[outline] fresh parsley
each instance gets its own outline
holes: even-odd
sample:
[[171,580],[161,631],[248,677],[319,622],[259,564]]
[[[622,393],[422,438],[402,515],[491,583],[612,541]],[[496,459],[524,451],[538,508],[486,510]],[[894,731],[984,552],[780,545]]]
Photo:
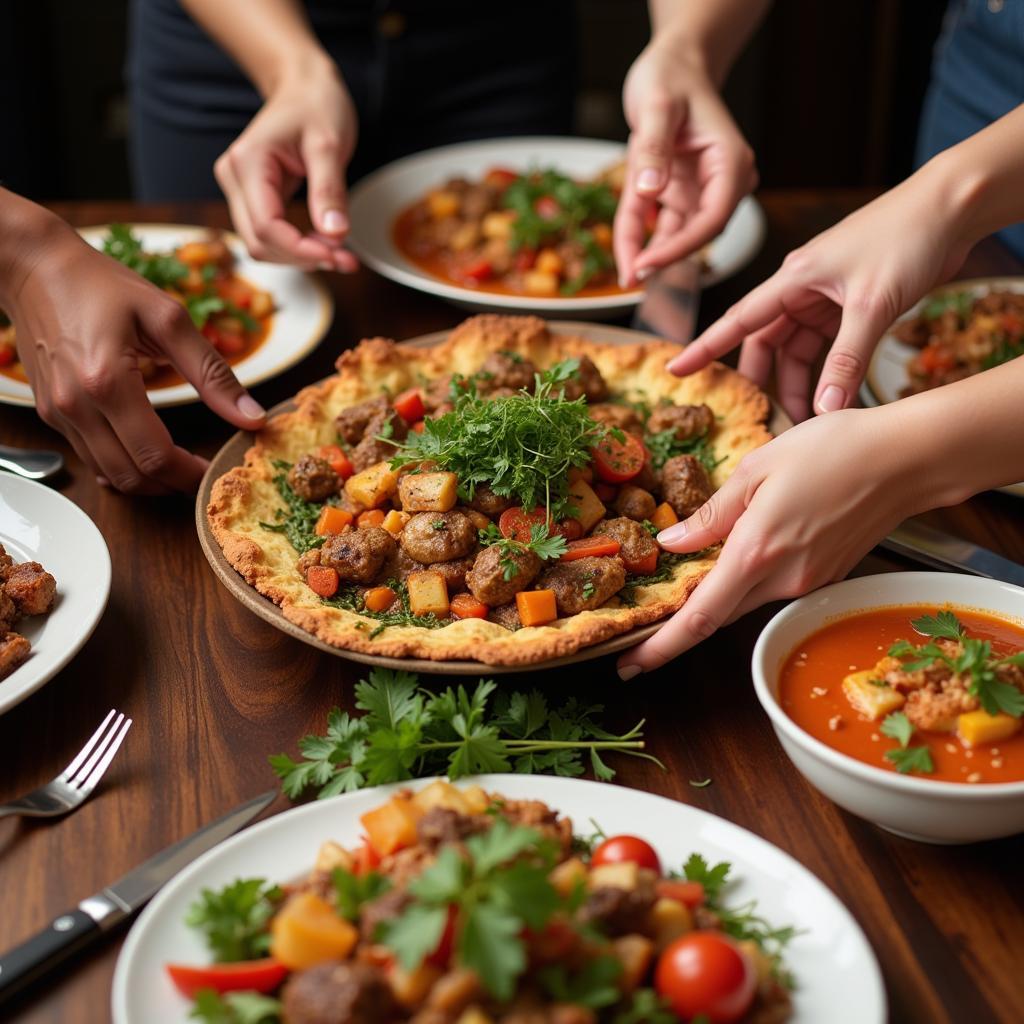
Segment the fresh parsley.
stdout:
[[144,251],[141,241],[134,235],[129,227],[123,224],[112,224],[103,244],[104,252],[158,287],[162,289],[176,285],[188,272],[188,268],[172,254],[152,254]]
[[898,772],[904,774],[912,772],[931,773],[935,770],[929,747],[925,746],[910,748],[908,745],[914,733],[914,726],[903,712],[893,712],[886,716],[880,727],[880,733],[897,741],[900,746],[885,752],[885,758],[894,764]]
[[411,610],[407,586],[403,580],[389,579],[385,583],[396,595],[396,601],[385,611],[375,611],[367,609],[365,605],[365,592],[355,585],[343,586],[332,598],[322,598],[322,604],[350,611],[375,620],[377,624],[369,634],[369,639],[374,639],[387,628],[393,626],[415,626],[429,629],[438,628],[446,624],[447,620],[439,618],[432,613],[424,615],[415,615]]
[[283,898],[283,890],[261,878],[238,879],[219,890],[203,889],[199,899],[190,906],[186,916],[186,923],[204,934],[208,946],[217,962],[234,962],[255,959],[268,955],[270,937],[265,926]]
[[907,746],[914,732],[914,728],[907,717],[903,712],[894,712],[887,715],[880,727],[881,734],[896,740],[902,748]]
[[614,1017],[613,1024],[678,1024],[678,1017],[654,989],[643,988],[635,991],[630,998],[630,1002]]
[[281,1024],[282,1003],[277,999],[251,991],[237,991],[220,994],[208,988],[198,990],[188,1018],[211,1024]]
[[336,905],[340,916],[357,924],[362,906],[378,898],[391,888],[391,881],[373,870],[361,876],[355,874],[342,868],[335,868],[331,874],[331,880],[336,896]]
[[660,471],[669,459],[682,454],[694,455],[709,474],[719,465],[725,461],[725,457],[717,458],[707,435],[702,435],[681,441],[677,439],[675,428],[670,428],[663,431],[645,434],[645,444],[651,455],[651,464],[656,471]]
[[275,512],[277,523],[260,522],[261,528],[284,535],[295,550],[301,554],[313,548],[322,547],[325,538],[315,533],[315,526],[323,507],[321,504],[305,501],[288,485],[287,474],[291,467],[291,462],[274,459],[271,463],[278,472],[273,476],[273,481],[286,507]]
[[951,310],[956,312],[962,324],[968,319],[974,307],[975,297],[970,291],[948,291],[930,299],[922,309],[921,314],[925,319],[932,320],[938,319],[946,312]]
[[623,998],[618,983],[622,970],[622,962],[614,956],[605,955],[591,958],[578,970],[571,972],[559,963],[541,969],[538,973],[538,979],[542,987],[553,1000],[597,1010],[617,1004]]
[[483,546],[494,546],[499,550],[500,556],[499,565],[503,571],[503,578],[507,581],[512,580],[520,569],[515,554],[531,551],[542,561],[558,559],[568,548],[565,538],[559,534],[551,535],[547,523],[535,523],[531,525],[529,542],[523,542],[504,537],[494,523],[490,523],[487,528],[478,531],[478,539]]

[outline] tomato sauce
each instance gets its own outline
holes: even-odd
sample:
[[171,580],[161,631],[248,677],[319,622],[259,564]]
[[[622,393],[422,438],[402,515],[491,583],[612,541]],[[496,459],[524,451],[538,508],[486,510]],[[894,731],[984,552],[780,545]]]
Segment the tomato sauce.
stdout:
[[[896,772],[894,765],[883,756],[899,744],[879,732],[880,722],[863,717],[850,705],[842,689],[843,678],[854,671],[872,668],[897,640],[908,640],[916,645],[927,642],[910,627],[910,619],[935,614],[939,606],[910,605],[878,609],[843,617],[806,638],[788,656],[781,671],[779,697],[782,708],[804,731],[837,751],[878,768]],[[1008,739],[968,749],[953,734],[916,731],[910,746],[928,746],[936,770],[929,774],[914,773],[913,777],[952,782],[998,783],[1024,781],[1024,729]],[[991,641],[994,654],[1008,654],[1024,648],[1024,628],[1019,624],[981,612],[951,608],[970,636]]]

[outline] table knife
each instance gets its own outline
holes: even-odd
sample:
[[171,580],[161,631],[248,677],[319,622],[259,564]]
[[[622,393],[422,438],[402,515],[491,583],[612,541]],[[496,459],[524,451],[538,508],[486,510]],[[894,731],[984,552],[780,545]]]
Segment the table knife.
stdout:
[[276,795],[276,791],[269,791],[243,804],[184,839],[163,850],[117,881],[79,903],[77,907],[55,918],[47,928],[0,958],[0,1004],[112,929],[146,904],[166,882],[196,858],[248,824],[272,802]]
[[940,569],[954,569],[1024,587],[1024,566],[968,541],[940,531],[913,520],[908,520],[895,529],[879,545],[887,550]]

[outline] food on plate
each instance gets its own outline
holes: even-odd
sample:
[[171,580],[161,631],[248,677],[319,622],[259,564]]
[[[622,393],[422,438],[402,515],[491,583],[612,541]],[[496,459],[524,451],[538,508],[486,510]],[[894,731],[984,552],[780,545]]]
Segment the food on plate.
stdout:
[[498,664],[526,664],[564,655],[677,610],[713,563],[716,551],[681,557],[660,550],[653,534],[691,513],[721,485],[743,455],[767,440],[768,400],[751,383],[720,364],[680,381],[663,369],[678,347],[660,341],[615,346],[550,331],[541,319],[484,316],[468,320],[437,348],[423,349],[372,338],[340,356],[337,375],[299,394],[296,409],[272,419],[244,460],[215,483],[207,515],[229,562],[258,590],[279,604],[287,618],[334,646],[390,656],[472,659]]
[[[193,1017],[209,1021],[249,1020],[272,1024],[593,1024],[697,1022],[783,1022],[791,1018],[791,978],[780,957],[793,929],[772,927],[749,905],[733,909],[722,896],[729,880],[730,864],[711,865],[695,852],[678,872],[663,872],[657,851],[640,836],[575,836],[571,820],[540,801],[511,799],[473,785],[461,789],[439,779],[416,792],[404,789],[360,817],[366,835],[352,847],[327,838],[308,874],[296,880],[237,879],[219,890],[204,889],[188,912],[187,923],[202,932],[215,962],[209,965],[167,964],[168,974],[181,993],[194,1001]],[[601,855],[612,846],[619,852],[612,860]]]
[[779,693],[783,709],[802,729],[831,747],[874,766],[929,779],[965,783],[1024,782],[1024,735],[1021,730],[1024,707],[1024,629],[1020,624],[973,610],[901,605],[844,616],[809,637],[790,654],[782,670]]
[[900,341],[920,349],[906,364],[910,381],[903,394],[914,394],[964,378],[1024,354],[1024,292],[996,290],[980,295],[967,291],[950,290],[939,293],[928,301],[917,316],[897,323],[891,333]]
[[28,657],[31,649],[31,642],[14,628],[21,619],[45,615],[52,609],[56,594],[56,580],[36,561],[16,563],[0,543],[0,681],[9,675]]
[[[112,224],[103,244],[103,251],[174,297],[186,307],[195,326],[231,365],[253,353],[267,338],[274,310],[274,300],[268,292],[255,287],[235,272],[235,258],[223,237],[213,231],[207,238],[186,242],[170,252],[148,253],[128,225]],[[14,325],[0,312],[0,372],[27,384],[27,376],[18,358]],[[182,378],[169,363],[155,358],[143,357],[138,364],[148,389],[164,388],[182,383]]]

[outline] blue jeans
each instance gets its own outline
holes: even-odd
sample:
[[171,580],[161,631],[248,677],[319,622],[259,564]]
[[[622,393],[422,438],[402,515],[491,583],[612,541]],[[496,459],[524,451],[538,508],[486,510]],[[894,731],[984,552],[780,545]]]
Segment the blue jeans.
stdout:
[[[1024,0],[951,0],[942,33],[936,47],[931,79],[922,114],[917,145],[916,162],[919,166],[939,152],[971,136],[1024,102]],[[1024,259],[1024,222],[1002,230],[998,235],[1020,259]]]

